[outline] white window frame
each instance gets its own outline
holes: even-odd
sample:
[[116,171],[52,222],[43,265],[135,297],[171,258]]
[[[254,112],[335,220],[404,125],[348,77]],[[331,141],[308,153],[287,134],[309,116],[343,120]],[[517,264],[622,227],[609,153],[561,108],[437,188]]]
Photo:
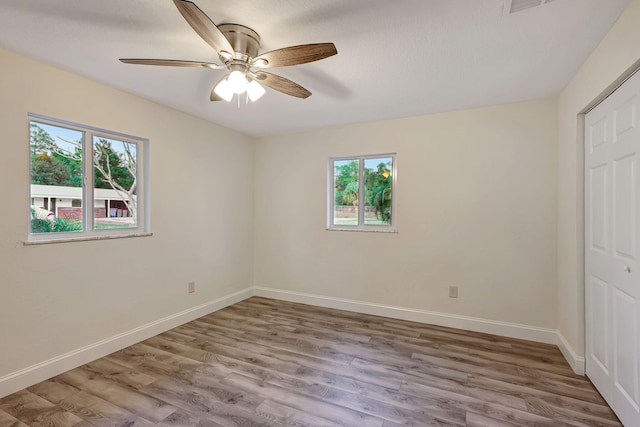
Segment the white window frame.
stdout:
[[[31,221],[28,222],[28,236],[25,245],[49,243],[59,243],[75,241],[148,236],[152,235],[150,227],[149,156],[149,140],[125,134],[32,113],[28,113],[28,141],[27,148],[30,154],[31,142],[31,121],[74,130],[83,133],[82,154],[83,174],[82,201],[83,231],[69,232],[31,233]],[[93,143],[94,137],[111,139],[136,144],[137,200],[136,227],[107,229],[94,229],[94,190]],[[29,177],[28,202],[27,206],[28,218],[31,218],[31,157],[29,154]]]
[[[328,160],[328,167],[327,172],[328,176],[327,207],[327,230],[334,231],[352,231],[375,232],[397,232],[397,153],[384,153],[380,154],[374,154],[330,157]],[[364,163],[366,159],[386,158],[392,158],[392,192],[391,223],[384,225],[364,224],[365,209],[364,208]],[[358,160],[359,164],[358,225],[335,225],[334,222],[334,173],[334,165],[336,161],[343,161],[345,160]]]

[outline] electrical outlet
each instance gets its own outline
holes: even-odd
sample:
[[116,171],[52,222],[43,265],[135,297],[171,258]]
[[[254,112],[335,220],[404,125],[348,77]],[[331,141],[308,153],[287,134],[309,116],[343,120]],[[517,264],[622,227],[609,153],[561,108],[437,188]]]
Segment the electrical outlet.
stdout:
[[196,289],[195,286],[196,286],[195,282],[189,282],[188,285],[188,293],[194,293]]
[[452,298],[458,298],[458,286],[449,286],[449,297]]

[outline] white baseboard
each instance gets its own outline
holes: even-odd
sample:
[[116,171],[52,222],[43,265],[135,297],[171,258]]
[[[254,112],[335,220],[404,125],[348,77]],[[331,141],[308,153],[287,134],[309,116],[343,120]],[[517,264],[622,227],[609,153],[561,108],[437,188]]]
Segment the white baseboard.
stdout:
[[208,302],[111,337],[6,375],[0,378],[0,398],[97,359],[198,318],[236,303],[252,296],[254,291],[250,288]]
[[557,344],[557,335],[555,330],[513,323],[489,320],[444,313],[399,307],[324,296],[262,287],[253,287],[254,295],[258,296],[324,307],[411,321],[461,329],[551,344]]
[[557,345],[563,355],[576,375],[585,375],[585,359],[577,354],[561,333],[557,330],[506,322],[495,321],[458,315],[370,303],[360,301],[282,290],[258,286],[253,288],[253,295],[287,301],[381,316],[467,330],[472,331]]
[[253,287],[208,302],[89,345],[20,370],[0,377],[0,398],[129,346],[253,296],[258,296],[330,308],[461,329],[557,345],[576,374],[584,375],[585,367],[585,359],[576,353],[559,331],[514,323],[495,321],[458,315],[392,306],[263,287]]
[[574,372],[578,375],[585,375],[585,358],[578,355],[562,334],[557,330],[557,345],[563,355],[571,367]]

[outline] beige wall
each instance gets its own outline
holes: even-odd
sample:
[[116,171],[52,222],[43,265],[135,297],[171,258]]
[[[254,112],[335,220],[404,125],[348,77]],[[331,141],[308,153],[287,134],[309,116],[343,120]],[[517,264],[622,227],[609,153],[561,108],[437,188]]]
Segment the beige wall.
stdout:
[[603,93],[607,87],[615,81],[633,65],[640,57],[640,0],[633,0],[608,34],[579,70],[559,97],[558,106],[559,141],[558,164],[558,299],[558,329],[579,356],[584,356],[584,250],[583,237],[584,233],[583,194],[584,189],[583,166],[584,157],[580,132],[579,113]]
[[[248,137],[204,121],[0,49],[0,120],[2,131],[2,155],[0,159],[0,186],[2,197],[0,229],[0,377],[7,374],[245,288],[252,284],[252,229],[253,143]],[[150,139],[151,169],[151,213],[152,237],[31,246],[23,246],[28,227],[28,191],[29,185],[28,111]],[[197,293],[187,294],[187,282],[196,280]]]
[[[555,100],[540,100],[510,105],[325,129],[316,131],[259,139],[255,156],[255,238],[255,284],[265,287],[402,307],[448,313],[556,329],[556,199],[557,113]],[[397,234],[326,231],[327,157],[398,152]],[[460,286],[460,298],[448,299],[448,285]]]

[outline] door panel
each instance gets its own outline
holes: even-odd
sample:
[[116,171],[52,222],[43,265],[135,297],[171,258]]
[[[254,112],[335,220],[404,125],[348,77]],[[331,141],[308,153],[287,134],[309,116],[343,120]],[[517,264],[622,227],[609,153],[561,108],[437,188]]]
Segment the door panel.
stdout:
[[638,371],[637,336],[638,332],[637,327],[637,300],[633,297],[616,289],[614,299],[614,319],[615,341],[614,345],[617,350],[616,354],[614,371],[615,379],[615,387],[622,395],[623,400],[626,400],[631,403],[635,411],[638,411]]
[[[591,312],[591,324],[593,333],[593,337],[591,341],[590,354],[597,363],[605,375],[609,376],[609,347],[608,330],[610,329],[608,325],[607,298],[608,285],[604,282],[596,277],[592,276],[590,290]],[[600,303],[604,300],[604,304]]]
[[622,105],[614,110],[613,114],[616,140],[627,131],[632,130],[636,126],[635,122],[636,114],[636,97],[634,96]]
[[590,194],[592,202],[591,205],[591,219],[589,223],[591,231],[591,248],[606,254],[607,248],[607,232],[606,227],[607,223],[606,214],[607,203],[606,202],[606,188],[607,184],[606,179],[606,165],[598,165],[590,170]]
[[640,177],[637,168],[640,149],[640,127],[638,121],[638,110],[640,106],[640,73],[636,73],[615,92],[585,116],[585,304],[586,326],[586,373],[625,425],[640,425],[640,263],[638,259],[640,240],[640,196]]
[[591,152],[593,152],[599,147],[607,143],[606,139],[608,134],[607,129],[607,116],[605,115],[590,125],[590,128],[588,133],[590,137],[589,145],[591,149]]
[[622,258],[632,260],[636,260],[635,217],[635,189],[633,184],[635,180],[635,153],[631,153],[627,157],[613,161],[613,175],[614,184],[613,204],[614,236],[615,256]]

